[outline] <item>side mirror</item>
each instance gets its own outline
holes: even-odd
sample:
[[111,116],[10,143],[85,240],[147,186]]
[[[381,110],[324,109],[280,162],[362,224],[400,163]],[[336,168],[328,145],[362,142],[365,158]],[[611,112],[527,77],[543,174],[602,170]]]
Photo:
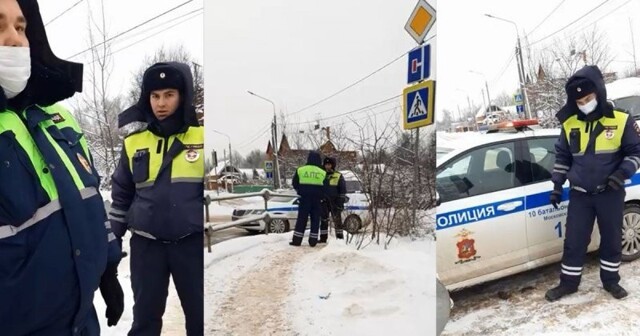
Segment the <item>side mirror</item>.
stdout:
[[299,198],[296,198],[292,204],[297,205],[301,204],[300,203]]

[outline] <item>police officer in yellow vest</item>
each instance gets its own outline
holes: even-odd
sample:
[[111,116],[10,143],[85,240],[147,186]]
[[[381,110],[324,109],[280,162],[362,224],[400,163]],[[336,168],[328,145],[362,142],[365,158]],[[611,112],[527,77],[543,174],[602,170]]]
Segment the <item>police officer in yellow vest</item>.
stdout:
[[79,335],[96,336],[100,334],[100,327],[93,304],[95,291],[99,288],[107,304],[107,324],[111,326],[117,323],[123,311],[123,293],[117,278],[117,267],[121,257],[121,250],[108,222],[102,198],[99,193],[100,179],[83,134],[72,114],[58,102],[81,91],[83,74],[82,65],[61,60],[54,55],[49,45],[37,1],[33,0],[1,0],[0,5],[0,125],[0,335]]
[[325,197],[324,192],[326,172],[322,167],[322,161],[320,153],[311,150],[308,156],[306,165],[299,167],[294,174],[292,182],[294,188],[299,196],[298,214],[292,240],[289,245],[300,246],[302,242],[307,224],[307,219],[311,220],[309,240],[309,245],[313,247],[318,243],[318,232],[320,224],[321,214],[321,201]]
[[344,208],[344,204],[346,201],[346,184],[344,178],[340,172],[336,171],[337,159],[330,157],[326,157],[324,160],[324,167],[327,174],[327,185],[322,205],[322,217],[320,229],[320,238],[319,243],[326,243],[328,238],[329,216],[331,216],[333,220],[337,239],[343,239],[342,222],[342,211]]
[[568,178],[570,183],[568,212],[561,269],[560,284],[546,292],[546,300],[555,301],[566,295],[576,292],[580,283],[584,261],[595,219],[597,219],[601,241],[599,250],[600,268],[600,276],[604,289],[618,300],[628,295],[625,289],[619,285],[620,277],[622,226],[625,194],[625,180],[633,176],[640,167],[640,129],[631,116],[624,112],[614,109],[607,101],[605,85],[602,74],[596,66],[586,66],[574,74],[566,83],[567,103],[556,115],[562,125],[562,132],[556,144],[556,159],[552,178],[554,188],[550,196],[550,202],[557,209],[565,194],[562,186]]
[[131,232],[131,279],[134,298],[134,321],[129,335],[160,335],[168,290],[170,275],[173,280],[184,311],[186,323],[186,336],[203,336],[203,245],[204,141],[203,128],[199,125],[193,104],[194,90],[191,71],[185,63],[156,63],[144,72],[140,101],[120,114],[119,125],[145,125],[142,129],[125,137],[120,163],[113,177],[111,221],[115,233],[120,239],[128,228]]

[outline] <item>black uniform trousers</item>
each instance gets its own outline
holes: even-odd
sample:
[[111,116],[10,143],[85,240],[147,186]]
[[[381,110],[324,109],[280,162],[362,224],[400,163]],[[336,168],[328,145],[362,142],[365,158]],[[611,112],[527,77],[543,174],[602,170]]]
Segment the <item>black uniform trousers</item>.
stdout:
[[165,311],[170,275],[173,280],[185,315],[186,329],[186,336],[202,336],[204,328],[204,297],[203,234],[196,233],[181,239],[173,243],[167,243],[150,239],[134,234],[131,239],[131,280],[134,298],[134,305],[133,309],[134,317],[133,325],[128,336],[160,336],[162,326],[162,317]]
[[625,191],[608,189],[598,194],[589,194],[575,190],[571,190],[569,203],[560,279],[562,284],[576,289],[580,283],[585,258],[591,235],[593,230],[594,220],[597,219],[601,239],[599,251],[600,267],[600,277],[603,285],[617,284],[621,280],[618,272],[621,261],[621,244]]
[[317,244],[318,238],[318,233],[320,224],[321,212],[321,201],[320,197],[313,197],[303,196],[299,198],[299,205],[297,218],[292,240],[293,244],[300,245],[304,236],[308,218],[311,220],[309,240],[309,244],[313,245]]
[[329,217],[331,216],[332,220],[333,220],[337,238],[341,239],[343,238],[342,223],[342,206],[338,204],[336,200],[326,199],[322,202],[322,216],[320,228],[320,242],[326,242],[328,238],[329,228]]

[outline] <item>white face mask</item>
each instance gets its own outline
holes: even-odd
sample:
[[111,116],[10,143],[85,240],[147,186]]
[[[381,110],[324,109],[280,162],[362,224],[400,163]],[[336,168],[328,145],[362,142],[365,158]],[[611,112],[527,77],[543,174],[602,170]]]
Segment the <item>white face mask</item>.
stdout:
[[22,92],[26,86],[31,74],[31,66],[30,51],[29,47],[18,47],[0,46],[0,85],[4,91],[5,95],[9,99],[13,98]]
[[596,109],[598,103],[596,98],[595,100],[595,98],[586,104],[581,106],[579,104],[578,108],[586,115],[590,114],[592,112]]

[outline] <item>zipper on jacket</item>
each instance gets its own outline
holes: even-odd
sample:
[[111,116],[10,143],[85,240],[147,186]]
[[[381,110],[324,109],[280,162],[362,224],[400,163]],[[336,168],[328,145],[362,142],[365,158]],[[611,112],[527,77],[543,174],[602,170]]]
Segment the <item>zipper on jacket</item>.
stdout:
[[164,140],[164,145],[163,154],[162,158],[164,159],[164,154],[165,156],[168,151],[168,143],[169,137],[165,137]]
[[162,152],[163,146],[163,140],[161,139],[159,139],[157,144],[156,153],[159,154]]

